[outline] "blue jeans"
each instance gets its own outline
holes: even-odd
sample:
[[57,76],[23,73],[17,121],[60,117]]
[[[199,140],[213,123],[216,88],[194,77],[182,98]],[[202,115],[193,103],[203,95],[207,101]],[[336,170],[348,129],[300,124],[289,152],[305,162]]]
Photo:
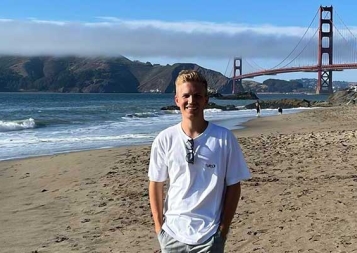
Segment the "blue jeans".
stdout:
[[162,253],[224,253],[225,239],[221,235],[220,231],[218,231],[212,236],[204,242],[198,245],[190,245],[180,242],[173,238],[169,235],[162,229],[158,235],[158,239],[161,249]]

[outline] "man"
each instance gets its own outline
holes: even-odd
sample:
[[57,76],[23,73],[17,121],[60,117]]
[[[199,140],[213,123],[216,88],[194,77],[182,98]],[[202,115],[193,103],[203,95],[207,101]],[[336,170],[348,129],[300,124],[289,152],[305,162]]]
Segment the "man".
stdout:
[[258,99],[255,104],[256,108],[257,116],[260,116],[260,113],[261,107]]
[[278,113],[281,114],[282,114],[283,111],[282,107],[278,107]]
[[[150,181],[149,186],[149,197],[155,228],[162,252],[212,252],[217,253],[224,252],[224,246],[231,222],[236,210],[240,196],[240,181],[249,178],[250,174],[239,145],[231,131],[204,120],[204,109],[208,102],[207,83],[206,79],[196,71],[184,70],[179,73],[175,83],[176,87],[175,103],[180,109],[182,116],[182,121],[178,124],[168,128],[160,133],[155,139],[152,145],[148,176]],[[164,210],[164,182],[169,178],[169,184],[165,202],[165,214]]]

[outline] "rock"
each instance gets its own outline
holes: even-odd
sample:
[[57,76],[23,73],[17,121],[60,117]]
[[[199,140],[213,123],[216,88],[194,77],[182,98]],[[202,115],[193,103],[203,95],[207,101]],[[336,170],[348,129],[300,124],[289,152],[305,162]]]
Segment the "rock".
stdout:
[[161,110],[180,110],[180,108],[178,106],[174,105],[169,105],[171,106],[166,106],[161,108]]
[[[261,108],[264,109],[268,108],[273,109],[281,108],[285,109],[289,108],[306,107],[311,107],[313,103],[308,100],[304,99],[282,99],[280,100],[272,100],[260,101]],[[254,103],[244,106],[248,109],[255,109],[255,103]]]
[[209,97],[213,97],[218,98],[224,96],[222,94],[216,91],[208,90],[208,95]]
[[312,101],[312,106],[315,107],[328,107],[332,106],[329,102],[325,101],[314,101],[313,103]]
[[240,92],[236,94],[224,95],[223,95],[219,93],[210,94],[209,96],[212,97],[214,97],[218,99],[235,100],[246,100],[244,99],[254,100],[259,99],[255,93],[251,92]]
[[[212,102],[209,102],[207,106],[206,105],[206,109],[221,109],[223,111],[240,110],[234,105],[218,105]],[[180,108],[179,107],[175,105],[170,105],[172,106],[166,106],[161,108],[161,110],[180,110]]]
[[332,105],[351,105],[356,104],[357,100],[357,92],[351,89],[346,89],[348,90],[338,91],[334,93],[329,96],[327,102]]

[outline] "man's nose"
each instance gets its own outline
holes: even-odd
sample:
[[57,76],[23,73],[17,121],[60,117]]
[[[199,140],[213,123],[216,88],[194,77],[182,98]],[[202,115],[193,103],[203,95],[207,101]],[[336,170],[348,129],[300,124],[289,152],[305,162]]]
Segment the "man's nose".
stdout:
[[189,95],[188,101],[190,104],[193,103],[194,98],[192,94],[190,97]]

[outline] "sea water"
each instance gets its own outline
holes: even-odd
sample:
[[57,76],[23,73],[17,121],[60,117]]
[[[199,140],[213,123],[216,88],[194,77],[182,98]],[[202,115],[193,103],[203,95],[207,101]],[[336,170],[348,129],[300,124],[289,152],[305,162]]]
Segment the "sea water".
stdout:
[[[154,94],[150,93],[134,94],[70,94],[48,93],[0,93],[0,160],[19,158],[60,153],[83,150],[105,148],[150,143],[160,131],[180,121],[181,117],[180,112],[175,110],[168,111],[160,110],[163,106],[174,105],[173,94]],[[251,109],[243,109],[235,111],[225,111],[214,109],[206,109],[205,114],[205,119],[233,130],[241,128],[243,123],[256,117],[256,111]],[[261,100],[288,98],[295,98],[313,100],[326,100],[326,96],[291,95],[287,94],[275,95],[263,95],[259,95]],[[254,103],[256,100],[218,100],[213,98],[209,101],[221,105],[235,105],[238,109],[247,104]],[[279,114],[276,109],[264,109],[260,112],[262,117]],[[298,112],[307,108],[284,109],[284,114]]]

